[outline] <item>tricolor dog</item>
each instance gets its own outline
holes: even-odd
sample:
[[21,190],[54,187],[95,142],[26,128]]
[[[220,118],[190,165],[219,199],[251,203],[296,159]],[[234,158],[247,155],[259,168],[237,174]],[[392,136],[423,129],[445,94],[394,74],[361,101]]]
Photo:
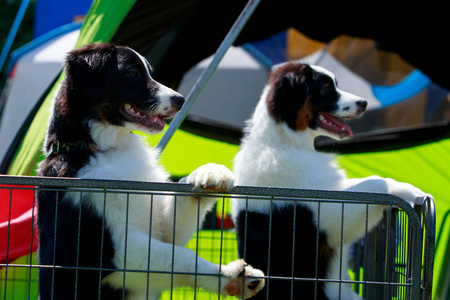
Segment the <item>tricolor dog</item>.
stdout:
[[[349,179],[336,163],[334,155],[315,151],[314,138],[321,135],[342,139],[352,136],[352,130],[344,121],[360,117],[366,109],[367,102],[362,98],[339,89],[334,75],[324,68],[291,61],[280,66],[272,72],[252,117],[247,123],[239,151],[234,160],[235,184],[240,185],[386,193],[395,195],[413,204],[416,198],[426,194],[411,185],[375,176],[359,179]],[[270,249],[270,276],[293,277],[303,278],[333,280],[348,279],[347,266],[349,246],[366,234],[366,205],[346,204],[343,219],[342,250],[341,254],[341,204],[321,203],[319,211],[317,203],[303,202],[276,201],[233,199],[233,219],[237,228],[239,255],[255,267],[267,272]],[[254,297],[260,299],[357,299],[357,295],[351,291],[350,285],[319,281],[295,281],[291,297],[291,282],[287,280],[269,280],[267,294],[264,290]],[[370,205],[367,211],[367,230],[371,230],[382,219],[384,207],[380,205]],[[271,245],[269,250],[269,228],[271,229]],[[295,253],[293,253],[293,240],[295,240]],[[340,263],[342,253],[342,268]]]
[[[220,266],[196,256],[195,252],[183,247],[191,237],[197,226],[197,211],[200,210],[200,219],[214,204],[216,199],[207,198],[181,197],[150,195],[79,192],[40,190],[38,194],[39,263],[44,266],[39,269],[39,287],[40,299],[124,299],[157,299],[163,290],[181,286],[200,287],[213,292],[247,298],[258,292],[264,286],[263,273],[239,260]],[[151,134],[161,133],[166,119],[173,118],[183,105],[184,97],[152,79],[150,66],[146,59],[130,48],[108,44],[91,44],[69,53],[65,65],[65,77],[54,100],[52,112],[44,145],[45,159],[39,166],[38,174],[42,176],[141,181],[169,181],[169,176],[158,162],[159,151],[148,148],[139,136],[130,132],[136,130]],[[208,164],[197,169],[181,181],[194,185],[195,189],[219,192],[233,188],[234,175],[222,165]],[[136,271],[124,274],[123,269]],[[180,273],[171,277],[171,271]]]

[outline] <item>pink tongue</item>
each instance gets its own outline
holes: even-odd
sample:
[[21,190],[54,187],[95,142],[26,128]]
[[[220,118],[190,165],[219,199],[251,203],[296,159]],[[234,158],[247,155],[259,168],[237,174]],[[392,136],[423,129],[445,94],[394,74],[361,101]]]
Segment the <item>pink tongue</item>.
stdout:
[[159,125],[159,126],[163,127],[165,126],[164,119],[158,116],[147,116],[144,123],[146,126],[150,126],[156,123],[156,121]]
[[344,131],[342,128],[345,128],[345,130],[351,136],[353,136],[352,128],[335,117],[329,114],[324,113],[322,114],[326,119],[326,120],[330,121],[336,125],[336,129],[337,129],[340,131]]
[[163,127],[165,126],[164,120],[161,118],[157,116],[156,117],[156,118],[158,122],[159,125]]

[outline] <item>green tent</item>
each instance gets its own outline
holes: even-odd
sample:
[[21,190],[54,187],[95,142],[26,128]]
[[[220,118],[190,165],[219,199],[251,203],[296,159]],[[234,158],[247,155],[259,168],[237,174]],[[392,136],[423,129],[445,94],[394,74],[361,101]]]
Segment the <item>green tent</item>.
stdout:
[[[92,5],[81,31],[76,47],[93,42],[114,42],[128,45],[147,56],[156,70],[154,76],[158,81],[176,88],[185,72],[202,59],[213,53],[246,3],[240,1],[210,2],[205,0],[179,1],[145,1],[141,0],[119,1],[96,0]],[[436,33],[430,29],[443,19],[437,14],[447,12],[448,3],[435,1],[444,8],[431,11],[422,7],[424,13],[433,13],[435,22],[425,29],[429,37],[437,38],[431,42],[438,44],[431,50],[421,44],[412,46],[418,34],[414,24],[404,32],[402,43],[396,43],[393,37],[401,23],[397,8],[389,8],[387,0],[376,4],[373,12],[355,13],[356,7],[341,7],[337,4],[321,11],[335,21],[339,13],[354,14],[359,30],[351,29],[348,25],[334,26],[331,31],[327,24],[307,26],[308,22],[313,23],[315,16],[299,17],[303,23],[285,23],[288,19],[292,20],[295,16],[294,12],[317,11],[316,4],[305,4],[305,9],[292,8],[289,1],[263,1],[250,22],[237,40],[236,44],[263,39],[289,27],[293,27],[313,38],[325,42],[341,34],[381,39],[386,47],[400,53],[402,57],[421,69],[434,81],[446,88],[450,88],[450,83],[440,70],[448,64],[448,58],[444,59],[444,45]],[[448,121],[443,127],[444,131],[435,136],[436,128],[432,128],[420,135],[421,139],[414,137],[406,141],[399,139],[389,141],[397,145],[385,151],[354,153],[342,155],[339,161],[350,177],[361,177],[375,174],[410,183],[433,195],[435,199],[437,211],[437,230],[443,230],[436,254],[434,277],[434,293],[450,267],[445,259],[449,238],[448,225],[443,224],[444,215],[450,208],[448,197],[450,190],[450,148]],[[162,163],[174,177],[184,176],[200,165],[210,162],[222,163],[230,167],[239,146],[233,143],[212,139],[186,131],[178,129],[162,153]],[[14,156],[8,164],[7,173],[13,175],[33,175],[37,164],[42,158],[41,146],[45,133],[54,87],[33,115],[25,133],[14,150]],[[385,19],[396,17],[398,22],[392,24],[394,33],[378,34],[371,20],[376,20],[379,11],[385,13]],[[156,145],[162,135],[148,137],[149,144]],[[269,20],[267,12],[274,11],[275,2],[278,6]],[[189,53],[188,57],[179,55],[183,50]],[[431,141],[422,137],[433,136]],[[406,15],[418,11],[405,11]],[[428,65],[441,65],[439,69]],[[179,155],[181,148],[184,155]],[[406,145],[411,147],[401,148]]]

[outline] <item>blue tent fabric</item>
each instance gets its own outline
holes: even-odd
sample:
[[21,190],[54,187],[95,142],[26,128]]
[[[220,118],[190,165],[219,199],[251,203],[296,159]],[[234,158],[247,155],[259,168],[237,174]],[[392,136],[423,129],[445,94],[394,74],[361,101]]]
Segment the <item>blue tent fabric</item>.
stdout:
[[93,1],[91,0],[66,0],[62,1],[58,0],[40,0],[36,1],[35,8],[34,37],[37,38],[56,28],[75,22],[77,18],[81,18],[86,15]]
[[52,30],[44,34],[30,42],[18,49],[12,52],[6,70],[8,75],[15,63],[24,55],[44,44],[55,38],[76,30],[81,29],[82,22],[74,22],[62,26]]
[[[415,69],[405,78],[397,84],[388,86],[378,85],[372,84],[371,87],[373,94],[383,107],[390,106],[409,99],[429,87],[432,83],[429,77],[419,70]],[[287,61],[287,35],[286,30],[267,39],[256,42],[243,44],[243,48],[254,57],[270,69],[274,65]]]
[[429,78],[419,70],[416,69],[403,80],[397,84],[392,86],[388,86],[372,85],[372,90],[375,97],[381,102],[382,106],[389,106],[408,99],[414,96],[426,88],[430,86],[431,82]]

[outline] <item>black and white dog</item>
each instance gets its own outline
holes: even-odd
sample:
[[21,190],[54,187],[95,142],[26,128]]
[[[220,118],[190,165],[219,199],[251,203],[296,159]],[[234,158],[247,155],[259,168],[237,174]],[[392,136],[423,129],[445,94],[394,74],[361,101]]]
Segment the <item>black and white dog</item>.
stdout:
[[[195,252],[183,247],[196,229],[198,204],[197,198],[167,196],[127,195],[44,191],[38,192],[38,225],[40,233],[39,264],[50,266],[39,269],[39,287],[40,299],[123,299],[157,299],[161,292],[174,286],[197,286],[217,293],[247,298],[258,292],[264,285],[264,279],[241,277],[245,275],[262,277],[263,273],[247,265],[242,259],[220,266],[196,256]],[[42,176],[145,181],[169,181],[169,176],[158,164],[158,152],[147,147],[138,135],[132,134],[131,129],[153,134],[161,132],[165,125],[164,120],[175,116],[185,101],[180,94],[152,80],[151,67],[145,58],[130,48],[108,44],[91,44],[69,53],[65,67],[66,75],[56,96],[44,146],[46,158],[40,165],[38,174]],[[198,189],[220,192],[233,187],[234,175],[222,165],[208,164],[197,169],[183,180]],[[216,200],[205,197],[200,200],[201,218],[212,207]],[[168,273],[124,272],[114,270],[126,268],[139,271],[180,272],[186,275],[174,275],[172,284]],[[193,276],[195,271],[201,274],[214,274],[217,276]],[[174,230],[174,212],[176,208],[176,217]]]
[[[357,118],[366,110],[367,102],[359,97],[338,89],[335,77],[332,73],[318,66],[311,66],[295,62],[290,62],[282,65],[273,71],[252,117],[248,122],[240,150],[234,159],[235,185],[243,185],[350,191],[361,191],[393,194],[413,204],[417,196],[425,196],[424,192],[408,184],[374,176],[360,179],[348,179],[343,171],[338,166],[333,155],[317,152],[314,147],[314,138],[320,135],[341,139],[352,136],[352,129],[342,121]],[[251,200],[247,202],[235,198],[233,205],[233,219],[237,228],[239,255],[255,267],[267,272],[267,276],[281,276],[292,277],[292,269],[296,278],[348,279],[346,263],[350,244],[364,236],[366,229],[366,205],[346,205],[344,214],[342,268],[340,266],[342,204],[321,203],[319,217],[317,203],[300,202],[295,205],[286,201],[272,203],[272,215],[269,215],[271,205],[269,201]],[[351,291],[350,285],[319,281],[317,287],[313,281],[295,281],[291,298],[291,282],[284,280],[269,280],[269,299],[357,299],[357,295]],[[382,219],[384,207],[370,204],[368,211],[368,231]],[[268,267],[269,226],[271,226],[270,275]],[[257,294],[256,299],[267,299],[266,292]],[[293,253],[293,230],[295,230],[295,253]],[[316,254],[319,262],[316,268]],[[296,223],[293,222],[294,210]],[[248,204],[247,221],[246,208]]]

